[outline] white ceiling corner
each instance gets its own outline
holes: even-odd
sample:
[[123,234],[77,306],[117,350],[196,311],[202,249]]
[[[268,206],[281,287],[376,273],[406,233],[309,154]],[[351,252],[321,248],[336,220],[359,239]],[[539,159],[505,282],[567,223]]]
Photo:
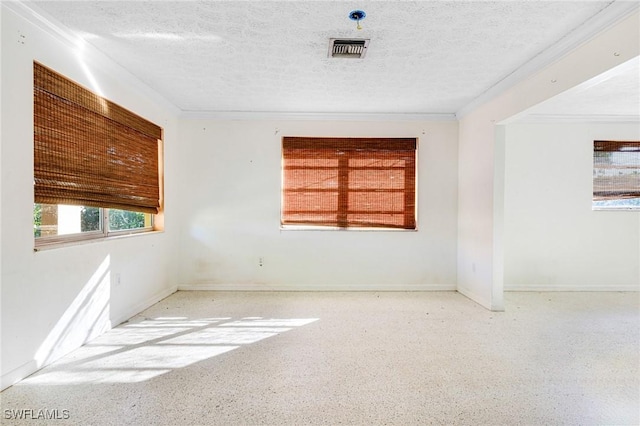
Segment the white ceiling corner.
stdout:
[[[369,2],[333,1],[268,1],[38,1],[25,3],[29,9],[63,29],[81,37],[191,117],[231,117],[243,115],[285,116],[304,119],[312,116],[417,119],[423,118],[452,119],[453,114],[515,82],[534,67],[541,67],[587,37],[634,7],[634,2],[604,0],[562,1],[383,1]],[[328,42],[331,37],[367,38],[371,40],[365,59],[336,59],[327,57]],[[368,13],[360,31],[346,15],[357,7]]]
[[521,122],[549,122],[553,121],[572,122],[640,122],[640,57],[636,57],[598,76],[528,109],[510,120]]

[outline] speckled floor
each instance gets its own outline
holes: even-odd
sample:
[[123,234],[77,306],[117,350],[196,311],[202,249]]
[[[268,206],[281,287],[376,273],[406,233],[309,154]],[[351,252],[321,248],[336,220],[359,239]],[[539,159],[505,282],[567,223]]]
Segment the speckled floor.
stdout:
[[[640,424],[640,302],[638,293],[506,293],[506,313],[491,313],[455,292],[401,293],[274,293],[178,292],[117,328],[1,393],[2,424],[117,425],[379,424],[560,425]],[[61,419],[21,421],[12,418],[19,410],[52,411]]]

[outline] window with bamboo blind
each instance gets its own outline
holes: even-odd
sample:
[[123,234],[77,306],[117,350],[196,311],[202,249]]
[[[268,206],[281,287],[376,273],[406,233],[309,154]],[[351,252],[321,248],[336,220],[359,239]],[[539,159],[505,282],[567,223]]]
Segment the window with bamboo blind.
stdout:
[[596,140],[594,144],[593,191],[593,209],[640,209],[640,141],[610,141]]
[[[150,215],[160,213],[161,203],[161,159],[162,129],[151,122],[96,94],[54,71],[34,61],[33,67],[34,91],[34,226],[37,212],[55,221],[59,213],[57,206],[83,206],[82,227],[92,231],[108,231],[109,222],[116,229],[127,229],[129,219],[139,216],[136,226],[150,228]],[[93,218],[89,226],[84,223]]]
[[374,228],[405,229],[416,230],[416,154],[417,140],[413,138],[330,138],[308,137],[284,137],[282,141],[282,162],[283,172],[281,224],[285,227]]

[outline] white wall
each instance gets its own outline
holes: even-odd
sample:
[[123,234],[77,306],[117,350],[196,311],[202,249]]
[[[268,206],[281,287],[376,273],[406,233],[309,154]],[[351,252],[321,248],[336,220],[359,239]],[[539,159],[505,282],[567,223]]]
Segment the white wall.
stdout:
[[[199,289],[254,289],[261,290],[456,289],[457,123],[448,122],[244,121],[181,121],[180,138],[190,152],[189,188],[183,236],[180,246],[183,284],[180,288]],[[281,136],[351,136],[418,137],[418,231],[280,231]],[[264,259],[263,267],[259,266],[259,257]]]
[[458,247],[458,290],[489,309],[504,310],[503,287],[504,261],[504,248],[500,240],[502,233],[503,201],[500,192],[504,186],[503,164],[505,144],[499,127],[500,123],[543,101],[593,78],[612,68],[638,56],[640,52],[639,15],[636,11],[547,67],[460,118],[459,156]]
[[[8,386],[77,347],[106,329],[122,321],[175,290],[177,279],[173,251],[178,235],[179,195],[181,152],[176,145],[176,113],[145,91],[142,85],[114,64],[86,48],[76,47],[54,31],[40,29],[13,10],[21,5],[3,3],[2,17],[1,180],[1,241],[2,249],[1,290],[1,360],[2,388]],[[32,215],[33,207],[33,147],[32,64],[35,59],[163,127],[165,131],[166,214],[165,218],[166,232],[34,252]],[[115,272],[122,276],[119,286],[113,279]]]
[[640,140],[640,124],[511,124],[506,127],[505,209],[504,230],[504,277],[506,290],[640,290],[640,212],[610,211],[592,211],[593,140]]

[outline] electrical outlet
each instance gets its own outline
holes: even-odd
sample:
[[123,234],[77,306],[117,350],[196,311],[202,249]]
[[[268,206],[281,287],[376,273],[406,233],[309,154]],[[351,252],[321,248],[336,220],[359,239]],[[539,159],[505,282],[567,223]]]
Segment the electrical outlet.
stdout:
[[121,283],[121,274],[116,272],[114,276],[115,286],[119,286]]
[[264,259],[265,258],[261,257],[259,259],[259,265],[261,268],[264,264]]

